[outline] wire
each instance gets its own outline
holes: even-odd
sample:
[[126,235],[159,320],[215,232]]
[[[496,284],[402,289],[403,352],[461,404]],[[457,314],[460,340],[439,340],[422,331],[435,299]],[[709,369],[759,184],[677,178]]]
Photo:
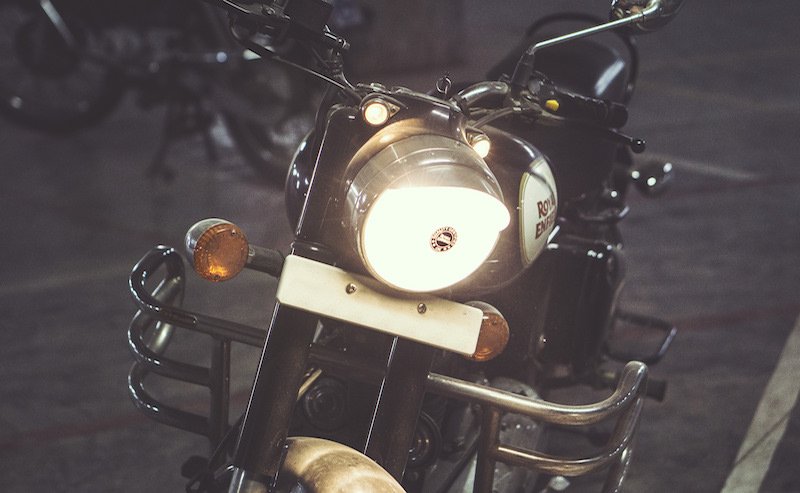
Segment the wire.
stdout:
[[[232,21],[230,25],[230,30],[234,38],[239,44],[255,53],[265,59],[279,62],[321,79],[327,83],[337,87],[356,100],[361,100],[361,95],[348,83],[338,81],[326,75],[299,64],[287,60],[276,53],[262,46],[250,39],[237,33],[234,29],[235,25]],[[317,57],[321,58],[317,53]]]
[[529,112],[518,107],[506,107],[492,112],[478,120],[472,125],[476,128],[480,128],[493,121],[502,118],[516,114],[523,114]]

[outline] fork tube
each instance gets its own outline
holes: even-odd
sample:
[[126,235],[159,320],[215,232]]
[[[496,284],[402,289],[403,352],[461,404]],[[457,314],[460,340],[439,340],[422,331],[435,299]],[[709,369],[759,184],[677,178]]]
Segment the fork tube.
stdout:
[[368,435],[365,444],[364,453],[382,466],[399,482],[403,476],[425,391],[425,385],[435,352],[434,348],[408,340],[395,337],[388,357],[386,373],[381,385]]
[[276,480],[283,458],[286,438],[298,392],[301,385],[311,344],[317,325],[317,317],[312,314],[277,303],[266,339],[254,385],[234,455],[233,462],[235,470],[229,493],[257,493],[269,491]]
[[215,337],[213,341],[212,358],[209,374],[209,386],[211,394],[211,406],[209,420],[209,438],[212,452],[217,447],[228,430],[230,386],[230,354],[231,344],[230,340]]

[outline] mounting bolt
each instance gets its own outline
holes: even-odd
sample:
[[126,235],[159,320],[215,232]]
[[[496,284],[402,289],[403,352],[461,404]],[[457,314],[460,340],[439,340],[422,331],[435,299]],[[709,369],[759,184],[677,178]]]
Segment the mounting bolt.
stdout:
[[423,303],[419,303],[417,307],[417,310],[419,314],[423,314],[426,313],[427,309],[427,306]]
[[357,286],[352,283],[349,283],[346,287],[345,289],[347,294],[353,294],[356,290],[357,288],[355,287]]

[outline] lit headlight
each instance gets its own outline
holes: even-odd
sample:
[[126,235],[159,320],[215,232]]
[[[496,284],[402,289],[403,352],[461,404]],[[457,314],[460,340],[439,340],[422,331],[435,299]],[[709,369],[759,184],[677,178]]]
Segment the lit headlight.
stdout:
[[418,135],[401,140],[383,149],[365,163],[348,188],[351,229],[358,253],[371,274],[383,282],[400,289],[418,292],[439,290],[455,284],[472,274],[487,258],[495,246],[499,233],[509,224],[510,216],[504,205],[499,185],[481,158],[468,145],[446,137],[430,135]]

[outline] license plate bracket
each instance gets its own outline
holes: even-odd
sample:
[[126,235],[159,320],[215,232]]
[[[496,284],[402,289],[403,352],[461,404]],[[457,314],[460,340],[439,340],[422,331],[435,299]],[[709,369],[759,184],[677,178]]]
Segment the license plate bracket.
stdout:
[[285,260],[277,291],[277,299],[282,304],[337,320],[354,324],[462,354],[471,354],[475,351],[483,315],[480,309],[427,294],[407,293],[393,291],[370,278],[348,272],[333,266],[295,255],[289,255]]

